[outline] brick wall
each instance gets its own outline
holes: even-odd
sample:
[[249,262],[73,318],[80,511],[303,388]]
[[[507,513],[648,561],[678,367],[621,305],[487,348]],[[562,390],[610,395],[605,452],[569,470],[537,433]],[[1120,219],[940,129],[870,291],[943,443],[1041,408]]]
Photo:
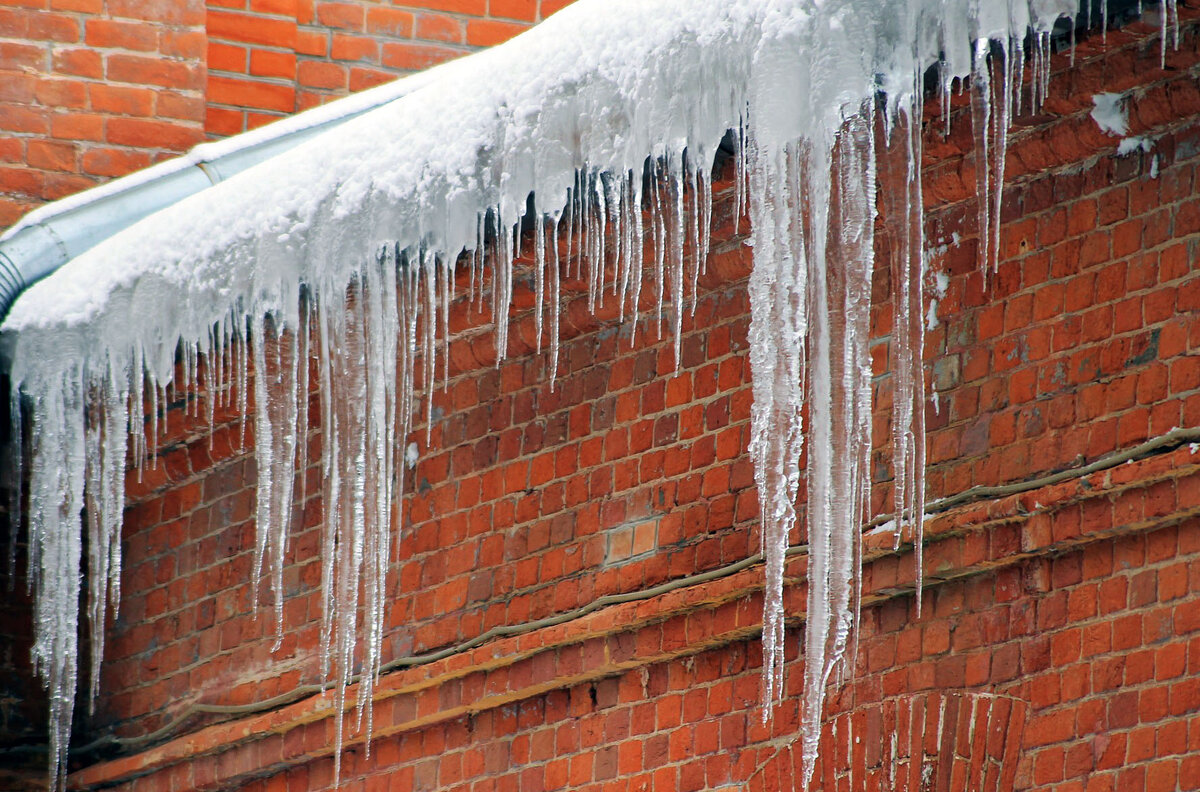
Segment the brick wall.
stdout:
[[0,228],[9,226],[34,207],[179,154],[204,139],[234,134],[334,98],[507,39],[567,4],[570,0],[419,0],[407,3],[294,0],[149,0],[0,0]]
[[273,119],[462,55],[472,50],[504,41],[567,4],[568,0],[431,0],[411,3],[380,3],[363,0],[209,0],[207,13],[209,78],[206,130],[213,135],[234,134]]
[[[417,463],[396,560],[385,661],[457,645],[498,626],[527,629],[387,674],[376,690],[371,756],[351,728],[342,789],[702,789],[748,783],[750,790],[773,789],[794,769],[795,752],[778,741],[795,732],[805,558],[789,562],[789,696],[766,726],[760,720],[761,569],[726,570],[755,551],[757,506],[746,448],[750,395],[746,348],[748,251],[733,231],[728,162],[716,204],[715,251],[692,318],[685,319],[682,368],[673,370],[671,344],[645,323],[632,341],[610,305],[593,318],[580,283],[568,308],[559,384],[549,390],[546,355],[531,351],[527,323],[517,318],[508,362],[496,370],[490,333],[464,333],[451,345],[452,381],[434,396],[433,442]],[[1200,201],[1194,194],[1200,155],[1200,17],[1185,7],[1180,49],[1161,70],[1153,25],[1136,25],[1058,57],[1045,113],[1022,121],[1011,145],[1000,271],[985,282],[976,270],[971,135],[961,106],[949,139],[928,128],[925,170],[929,233],[935,245],[958,237],[933,264],[950,277],[929,342],[928,372],[939,406],[928,413],[931,499],[1075,468],[1182,426],[1200,426]],[[1200,783],[1200,455],[1186,443],[1145,450],[1129,463],[958,502],[929,521],[923,618],[915,617],[913,555],[878,533],[867,534],[862,631],[854,678],[830,709],[866,723],[897,700],[934,691],[987,690],[1022,701],[1019,749],[1003,770],[1015,789],[1063,792],[1194,790]],[[122,616],[111,628],[98,712],[82,721],[77,745],[106,732],[150,741],[77,757],[77,788],[323,790],[332,787],[332,723],[329,700],[313,696],[250,707],[318,680],[318,499],[310,494],[285,577],[285,639],[275,652],[272,620],[250,591],[254,461],[239,445],[237,415],[220,415],[215,435],[174,411],[160,463],[128,486]],[[888,501],[888,274],[876,274],[876,512]],[[1131,134],[1149,136],[1152,150],[1121,157],[1088,116],[1092,93],[1130,90]],[[197,703],[245,709],[195,714],[166,735],[152,736]],[[893,221],[884,217],[878,259],[886,261]],[[618,592],[633,599],[571,612]],[[821,773],[839,773],[835,744]],[[670,592],[638,594],[664,581],[679,584]],[[460,303],[455,326],[477,318]],[[308,470],[308,493],[319,492],[316,467]]]
[[204,11],[198,1],[148,2],[138,0],[8,0],[0,5],[0,226],[7,226],[41,202],[58,199],[111,177],[122,175],[189,148],[203,138],[204,48]]

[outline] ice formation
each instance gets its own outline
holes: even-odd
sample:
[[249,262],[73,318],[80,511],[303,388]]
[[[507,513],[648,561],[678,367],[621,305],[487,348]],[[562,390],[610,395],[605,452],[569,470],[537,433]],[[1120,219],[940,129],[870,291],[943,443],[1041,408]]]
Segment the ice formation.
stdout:
[[148,465],[168,388],[191,397],[193,410],[232,398],[252,413],[258,478],[256,574],[274,589],[277,609],[298,471],[307,465],[309,361],[315,359],[320,402],[325,666],[335,693],[339,741],[346,687],[361,659],[360,714],[381,664],[387,565],[399,517],[413,416],[433,390],[458,267],[469,267],[471,288],[490,297],[497,351],[504,355],[518,248],[532,243],[537,322],[557,360],[560,270],[580,267],[593,302],[619,299],[627,321],[636,318],[644,287],[677,327],[707,251],[713,157],[728,129],[738,133],[739,207],[749,210],[753,248],[750,337],[754,403],[751,448],[760,496],[767,583],[764,612],[765,676],[769,699],[782,693],[784,553],[798,521],[799,461],[806,446],[809,573],[802,749],[811,770],[825,690],[852,642],[857,609],[859,538],[867,507],[870,423],[869,301],[878,174],[889,172],[884,198],[902,222],[892,257],[895,531],[920,547],[924,492],[923,229],[920,176],[923,76],[936,63],[945,106],[954,87],[972,78],[982,264],[995,267],[1006,131],[1019,102],[1027,34],[1032,68],[1031,102],[1045,96],[1051,25],[1076,8],[1073,0],[844,0],[744,0],[735,4],[697,0],[581,0],[513,42],[468,58],[404,97],[154,216],[77,258],[19,299],[4,325],[12,353],[13,415],[29,415],[26,468],[38,670],[51,690],[52,770],[59,785],[75,697],[81,547],[86,527],[93,668],[102,650],[104,611],[118,600],[120,531],[126,458]]
[[1103,132],[1118,137],[1122,137],[1128,132],[1128,120],[1123,95],[1114,93],[1102,93],[1092,96],[1093,106],[1090,115]]

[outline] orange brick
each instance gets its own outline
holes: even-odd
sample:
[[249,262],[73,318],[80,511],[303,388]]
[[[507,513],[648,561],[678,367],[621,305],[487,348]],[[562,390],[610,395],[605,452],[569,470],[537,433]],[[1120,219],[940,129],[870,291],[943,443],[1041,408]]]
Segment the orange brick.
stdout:
[[167,91],[162,91],[157,96],[157,105],[156,109],[158,117],[190,121],[199,123],[204,120],[205,104],[204,98],[197,94],[186,94]]
[[412,35],[414,24],[414,18],[412,13],[399,9],[383,6],[372,6],[366,10],[366,32],[375,35],[387,36],[397,38],[406,38]]
[[106,57],[106,75],[110,81],[131,83],[139,85],[155,85],[163,87],[185,89],[199,89],[202,82],[202,73],[198,65],[143,56],[116,54],[111,54]]
[[295,78],[296,72],[296,54],[289,52],[283,52],[255,49],[250,52],[250,73],[257,76],[275,77],[289,79]]
[[316,88],[335,89],[342,89],[346,87],[347,81],[347,70],[342,66],[336,64],[318,61],[301,61],[297,70],[297,78],[300,85]]
[[0,139],[0,162],[24,162],[25,158],[25,142],[22,138],[9,137]]
[[61,73],[93,78],[101,78],[103,74],[103,62],[100,54],[90,49],[60,49],[56,48],[53,53],[52,62],[54,71]]
[[379,45],[374,39],[363,37],[334,33],[332,37],[331,57],[336,60],[371,62],[378,62],[379,52]]
[[295,90],[293,86],[252,80],[210,76],[208,82],[208,97],[211,102],[230,106],[291,112],[295,105]]
[[46,199],[55,200],[77,193],[95,186],[96,181],[88,177],[63,173],[46,173],[43,194]]
[[486,47],[501,43],[517,35],[527,29],[526,26],[515,23],[492,20],[470,20],[467,24],[466,44],[473,46]]
[[144,116],[153,116],[155,95],[152,89],[118,86],[101,83],[95,83],[88,86],[92,110],[121,115]]
[[287,20],[228,11],[210,10],[207,17],[209,37],[227,41],[285,48],[293,47],[297,39],[297,26],[295,20]]
[[247,70],[247,48],[222,42],[209,41],[207,49],[208,71],[229,72],[244,74]]
[[165,3],[158,0],[106,0],[108,13],[112,16],[137,20],[142,20],[177,26],[201,26],[205,24],[206,14],[204,5],[193,2],[173,2]]
[[184,151],[201,140],[203,134],[199,128],[177,124],[146,119],[115,117],[108,120],[106,138],[109,142],[119,145],[153,149],[166,149],[172,151]]
[[0,167],[0,193],[11,193],[38,196],[42,194],[44,186],[44,174],[24,167]]
[[464,54],[462,51],[439,46],[400,42],[384,42],[382,50],[382,62],[384,66],[408,70],[421,70],[437,64],[451,60]]
[[351,67],[349,78],[349,91],[356,92],[395,80],[397,75],[382,70],[359,67]]
[[34,208],[37,204],[34,202],[4,196],[0,196],[0,228],[6,227],[15,223],[23,216]]
[[246,127],[248,130],[260,127],[278,120],[285,116],[281,115],[253,112],[246,112]]
[[159,52],[165,56],[189,59],[201,59],[205,54],[208,41],[207,35],[202,31],[161,30],[159,34]]
[[330,34],[325,32],[298,31],[296,49],[297,54],[318,57],[325,57],[328,51]]
[[419,39],[456,44],[462,44],[464,37],[463,24],[454,17],[438,14],[422,13],[417,16],[415,37]]
[[0,64],[6,69],[18,70],[25,69],[35,71],[41,71],[45,62],[46,49],[42,47],[24,43],[0,41]]
[[28,21],[28,38],[36,40],[48,40],[62,42],[77,42],[81,40],[79,24],[75,18],[62,14],[42,11],[34,14]]
[[487,0],[420,0],[418,6],[423,9],[461,14],[473,16],[483,16],[487,14]]
[[540,10],[539,8],[540,17],[543,19],[560,10],[570,4],[574,0],[540,0]]
[[292,19],[296,19],[298,5],[297,0],[249,0],[250,11],[266,14],[271,14],[288,17]]
[[142,51],[154,51],[157,46],[157,34],[153,27],[138,23],[107,19],[93,19],[86,20],[85,29],[85,41],[89,46],[99,48],[117,48]]
[[0,103],[0,128],[9,131],[45,135],[49,129],[48,114],[45,109],[14,104]]
[[205,131],[212,135],[225,136],[236,134],[245,130],[245,125],[243,113],[237,110],[208,106],[206,110],[205,119]]
[[353,31],[360,31],[364,30],[365,10],[362,6],[355,3],[337,2],[317,2],[316,7],[316,19],[320,24],[330,27]]
[[117,177],[145,168],[150,165],[150,158],[147,152],[108,148],[92,148],[85,151],[82,158],[82,169],[84,173],[98,176]]
[[27,143],[27,152],[29,165],[45,170],[68,172],[73,172],[77,170],[76,158],[77,152],[75,144],[55,141],[32,140]]
[[3,70],[0,74],[0,101],[24,104],[33,104],[37,80],[33,75],[20,72]]
[[538,8],[538,0],[490,0],[489,9],[491,16],[532,22],[536,19]]
[[104,118],[98,115],[83,113],[58,113],[51,116],[50,123],[50,133],[52,137],[61,139],[98,141],[104,139]]
[[50,0],[50,8],[54,10],[63,11],[68,11],[92,14],[101,14],[104,10],[104,0]]

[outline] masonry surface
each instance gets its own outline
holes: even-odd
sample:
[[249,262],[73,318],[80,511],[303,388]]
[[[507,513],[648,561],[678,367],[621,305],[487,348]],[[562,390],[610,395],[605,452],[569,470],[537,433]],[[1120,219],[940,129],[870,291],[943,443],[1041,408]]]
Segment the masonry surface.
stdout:
[[[923,164],[931,269],[949,277],[927,340],[929,499],[946,499],[928,523],[922,616],[916,617],[914,554],[878,530],[865,533],[862,627],[852,677],[830,703],[830,719],[863,724],[871,743],[896,706],[987,691],[1009,702],[988,711],[1015,737],[988,788],[1077,792],[1200,790],[1200,448],[1171,430],[1200,426],[1200,11],[1181,6],[1180,42],[1162,67],[1153,20],[1081,40],[1075,52],[1054,55],[1050,95],[1040,115],[1019,117],[1010,145],[999,270],[985,278],[976,265],[974,155],[966,97],[955,97],[949,137],[931,104]],[[612,299],[594,314],[586,309],[586,284],[569,279],[560,374],[550,388],[547,353],[534,351],[530,278],[521,281],[508,360],[499,366],[486,316],[459,300],[448,383],[435,392],[431,443],[422,440],[394,563],[385,658],[393,665],[376,690],[373,741],[351,732],[342,764],[342,789],[615,790],[778,789],[793,770],[806,568],[802,551],[789,565],[788,696],[765,725],[761,718],[761,567],[737,565],[758,551],[757,504],[749,458],[748,249],[734,228],[731,163],[718,161],[713,255],[684,325],[680,368],[656,322],[621,323]],[[212,432],[182,406],[206,394],[178,394],[157,461],[129,478],[121,616],[111,625],[95,715],[78,713],[77,747],[110,734],[126,742],[76,754],[72,788],[322,790],[333,787],[332,698],[296,692],[320,683],[319,469],[310,467],[286,570],[283,641],[277,650],[268,594],[253,593],[253,430],[227,411]],[[0,110],[0,127],[32,114],[3,173],[86,178],[85,160],[133,115],[97,106],[91,92],[112,86],[129,45],[79,39],[107,16],[136,19],[155,63],[185,64],[168,85],[129,77],[130,88],[154,97],[144,116],[181,134],[115,146],[148,162],[211,134],[227,134],[383,78],[507,34],[549,12],[548,4],[430,0],[425,9],[363,3],[252,3],[247,7],[138,4],[117,14],[112,0],[101,9],[5,9],[1,61],[33,82]],[[890,509],[889,257],[897,224],[881,201],[873,311],[875,386],[874,515]],[[26,659],[28,616],[16,596],[6,610],[5,742],[20,746],[44,732]],[[1124,157],[1089,117],[1093,93],[1125,92],[1131,130],[1151,144]],[[71,138],[72,169],[43,169],[33,154],[64,118],[97,117],[98,138]],[[880,768],[879,753],[843,746],[844,732],[826,731],[819,779]],[[51,76],[65,40],[104,66],[73,78]],[[46,106],[40,86],[63,81],[83,87],[80,112]],[[74,19],[74,39],[55,38],[31,20]],[[174,118],[158,108],[173,96],[191,99],[189,115]],[[165,42],[192,32],[194,55],[173,55]],[[55,193],[9,191],[13,211]],[[40,758],[13,781],[36,787]],[[951,769],[929,788],[954,789]],[[965,737],[954,753],[976,762]]]

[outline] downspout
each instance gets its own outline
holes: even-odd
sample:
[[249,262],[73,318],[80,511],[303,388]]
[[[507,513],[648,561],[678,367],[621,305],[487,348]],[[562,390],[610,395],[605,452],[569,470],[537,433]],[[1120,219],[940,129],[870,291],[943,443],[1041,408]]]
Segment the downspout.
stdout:
[[182,156],[35,209],[0,236],[0,320],[25,288],[104,240],[153,213],[231,177],[373,109],[415,91],[454,66],[450,63],[364,91],[245,133],[218,141],[199,144]]

